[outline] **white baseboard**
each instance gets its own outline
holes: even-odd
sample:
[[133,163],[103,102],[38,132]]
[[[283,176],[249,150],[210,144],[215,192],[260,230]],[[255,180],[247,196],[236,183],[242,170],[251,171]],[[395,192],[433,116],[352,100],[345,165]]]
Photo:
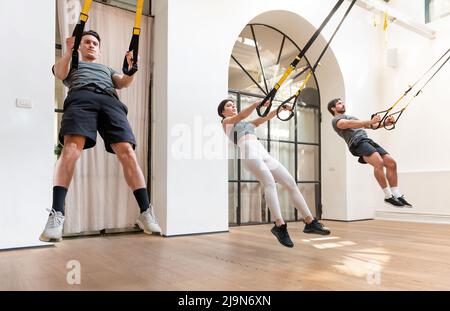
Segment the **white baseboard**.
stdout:
[[47,247],[54,246],[55,243],[50,242],[32,241],[28,241],[30,242],[13,243],[15,242],[7,243],[1,243],[0,246],[0,251],[5,250],[9,250],[27,248],[43,247]]
[[450,215],[436,214],[430,214],[413,212],[409,212],[379,211],[375,211],[375,219],[382,220],[392,220],[399,221],[418,222],[429,223],[444,224],[450,224]]

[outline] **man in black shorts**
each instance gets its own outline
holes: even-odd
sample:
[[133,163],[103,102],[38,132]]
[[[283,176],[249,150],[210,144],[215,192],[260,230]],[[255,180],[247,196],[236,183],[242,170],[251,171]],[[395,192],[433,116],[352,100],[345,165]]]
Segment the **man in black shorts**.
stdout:
[[[379,145],[368,137],[365,129],[375,129],[375,125],[379,124],[381,120],[380,116],[375,116],[370,120],[360,120],[355,117],[351,116],[345,114],[345,105],[343,101],[338,98],[331,100],[328,104],[328,110],[334,117],[332,120],[332,125],[337,134],[343,138],[347,144],[351,153],[355,156],[359,157],[358,161],[363,164],[368,163],[374,167],[374,174],[377,181],[382,188],[385,195],[385,202],[396,207],[413,207],[408,203],[398,187],[397,166],[395,160]],[[386,118],[386,125],[391,125],[394,121],[393,117]],[[386,175],[383,168],[386,167]]]
[[[127,108],[119,99],[115,89],[127,88],[133,81],[133,76],[121,74],[106,66],[96,62],[100,54],[100,36],[94,31],[88,31],[83,33],[79,49],[81,59],[77,70],[71,70],[72,49],[76,38],[72,37],[66,40],[67,51],[53,68],[54,75],[59,79],[70,89],[64,104],[64,113],[61,123],[59,138],[64,147],[55,169],[52,208],[45,228],[40,237],[41,241],[60,241],[62,237],[64,220],[64,202],[74,171],[75,165],[83,150],[94,147],[96,143],[97,130],[103,139],[107,151],[116,154],[122,166],[127,184],[133,191],[141,212],[136,224],[147,233],[160,232],[160,228],[155,218],[153,208],[149,201],[145,179],[137,161],[134,149],[136,145],[135,138],[127,119]],[[132,53],[127,51],[126,56],[130,70],[132,65]]]

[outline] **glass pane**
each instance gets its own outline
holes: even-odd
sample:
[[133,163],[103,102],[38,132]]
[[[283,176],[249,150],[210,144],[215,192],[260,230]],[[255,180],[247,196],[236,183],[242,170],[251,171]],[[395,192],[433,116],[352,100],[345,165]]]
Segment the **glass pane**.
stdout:
[[[63,109],[64,103],[65,97],[64,99],[65,87],[63,83],[60,79],[55,78],[55,108],[58,109]],[[61,122],[63,114],[61,113],[55,113],[55,119],[54,119],[56,123],[54,137],[54,143],[56,147],[59,144],[58,135],[61,126]],[[55,57],[55,62],[57,62],[61,59],[62,55],[62,50],[60,49],[56,49],[55,52],[56,52]]]
[[450,16],[450,0],[430,0],[426,2],[426,13],[428,9],[428,15],[429,15],[426,22],[429,22],[437,20],[445,17]]
[[229,92],[229,94],[228,98],[231,100],[237,105],[237,94],[232,92]]
[[[258,97],[241,95],[240,110],[242,110],[254,103],[257,102],[261,101],[262,99]],[[267,139],[267,122],[256,128],[256,133],[257,137]],[[259,117],[255,109],[251,114],[246,120],[249,121],[259,118]]]
[[298,141],[308,143],[319,143],[319,126],[320,122],[319,117],[319,110],[311,108],[298,107],[296,112],[297,114]]
[[228,149],[229,156],[228,161],[228,175],[229,180],[237,180],[238,176],[237,172],[238,162],[237,164],[238,154],[238,149],[233,143],[229,142]]
[[[245,167],[245,162],[243,161],[241,161],[241,180],[250,180],[255,181],[257,180],[254,175],[249,172]],[[267,142],[265,141],[259,141],[263,146],[267,151]]]
[[310,106],[319,108],[320,106],[320,102],[319,93],[316,87],[311,86],[316,84],[315,83],[315,79],[313,82],[312,77],[307,87],[302,90],[299,96],[299,106]]
[[[278,194],[280,205],[281,212],[283,217],[285,221],[294,221],[295,219],[295,209],[292,202],[289,197],[289,194],[285,187],[282,186],[278,184],[277,187]],[[276,221],[273,219],[271,219],[271,221]]]
[[[63,83],[60,79],[55,78],[55,92],[56,106],[55,108],[61,109],[63,108],[64,100],[64,91],[65,87]],[[55,61],[58,62],[61,58],[61,56],[62,50],[58,49],[56,49],[56,57]]]
[[[253,25],[254,32],[257,42],[260,54],[261,62],[264,69],[264,75],[266,79],[267,87],[269,91],[275,84],[279,78],[280,73],[279,71],[280,67],[277,63],[280,50],[284,35],[277,31],[266,26],[262,25]],[[261,76],[262,74],[261,70],[260,72]]]
[[[318,184],[310,183],[306,184],[299,184],[299,189],[306,201],[310,211],[314,218],[315,216],[316,218],[316,189],[318,186]],[[304,218],[302,216],[299,210],[298,215],[298,219],[300,220]]]
[[[260,60],[256,51],[257,45],[260,52],[264,48],[264,44],[257,42],[256,43],[250,25],[246,26],[237,39],[233,48],[229,71],[229,88],[261,95],[268,93],[264,82]],[[260,53],[261,61],[264,67],[263,54]]]
[[319,181],[319,146],[303,145],[298,145],[298,181]]
[[287,143],[283,143],[273,142],[272,140],[271,145],[270,154],[276,159],[287,169],[290,174],[294,177],[295,169],[295,144]]
[[265,216],[264,206],[261,192],[261,188],[259,183],[241,183],[241,223],[258,223],[262,222]]
[[[294,141],[295,139],[295,120],[296,119],[292,118],[288,121],[282,121],[278,119],[272,119],[272,121],[270,121],[270,135],[271,139],[276,140]],[[276,108],[278,105],[277,103]]]
[[237,224],[237,215],[236,213],[238,204],[237,197],[237,183],[232,183],[230,182],[228,186],[229,190],[228,202],[229,206],[229,223],[232,224]]

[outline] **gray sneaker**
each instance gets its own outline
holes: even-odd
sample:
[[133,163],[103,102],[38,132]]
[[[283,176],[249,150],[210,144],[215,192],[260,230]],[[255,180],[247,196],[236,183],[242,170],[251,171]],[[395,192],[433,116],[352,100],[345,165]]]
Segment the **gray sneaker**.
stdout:
[[148,209],[144,212],[140,214],[136,222],[140,228],[141,229],[146,233],[148,234],[152,234],[153,232],[157,233],[161,233],[161,228],[157,222],[156,217],[154,213],[153,206],[150,204]]
[[51,210],[47,209],[50,213],[49,217],[44,230],[40,236],[39,238],[41,241],[48,242],[58,242],[62,240],[63,231],[63,227],[65,218],[62,214],[62,213],[58,211],[58,212],[53,209]]

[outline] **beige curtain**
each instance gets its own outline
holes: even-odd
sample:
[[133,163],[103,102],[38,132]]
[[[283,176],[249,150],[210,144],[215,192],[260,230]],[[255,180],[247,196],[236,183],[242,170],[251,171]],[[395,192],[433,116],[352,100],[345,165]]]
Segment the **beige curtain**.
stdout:
[[[64,231],[65,235],[93,232],[104,229],[123,229],[133,227],[139,214],[139,210],[131,189],[126,184],[121,166],[115,155],[106,153],[103,141],[98,134],[96,147],[83,152],[76,169],[66,200],[66,221]],[[126,89],[119,91],[120,100],[127,105],[129,109],[128,118],[137,140],[136,155],[146,178],[147,172],[149,109],[149,91],[151,67],[150,42],[152,18],[143,16],[141,25],[139,70],[132,85]],[[89,22],[85,30],[91,29],[98,32],[102,40],[100,62],[121,72],[123,59],[131,38],[134,21],[134,13],[94,2],[89,15]],[[62,42],[71,34],[73,27],[66,27],[71,21],[70,15],[64,13],[73,6],[74,0],[58,1],[58,9]]]

